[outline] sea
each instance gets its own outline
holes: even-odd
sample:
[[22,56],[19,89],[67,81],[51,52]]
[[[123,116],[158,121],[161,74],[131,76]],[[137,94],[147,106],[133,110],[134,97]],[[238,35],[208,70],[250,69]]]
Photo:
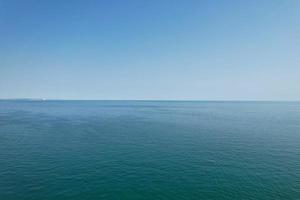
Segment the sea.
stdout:
[[300,200],[300,102],[242,101],[114,101],[10,100],[0,100],[0,200],[153,200],[296,200]]

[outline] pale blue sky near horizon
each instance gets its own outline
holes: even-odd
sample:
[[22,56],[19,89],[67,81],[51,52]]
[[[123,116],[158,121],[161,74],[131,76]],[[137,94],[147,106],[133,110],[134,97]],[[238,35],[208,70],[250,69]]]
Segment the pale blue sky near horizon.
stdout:
[[240,0],[153,0],[149,1],[137,0],[76,0],[72,1],[64,0],[0,0],[0,98],[90,99],[142,99],[161,100],[165,99],[182,100],[300,100],[300,0],[256,0],[252,1]]

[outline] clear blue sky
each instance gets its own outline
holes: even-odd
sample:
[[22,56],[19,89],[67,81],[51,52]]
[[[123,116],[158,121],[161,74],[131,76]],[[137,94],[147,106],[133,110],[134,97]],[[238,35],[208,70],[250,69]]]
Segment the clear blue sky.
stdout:
[[161,99],[222,100],[300,100],[300,0],[295,0],[209,0],[205,1],[199,0],[100,0],[96,1],[84,0],[80,1],[58,0],[0,0],[0,98],[24,98],[75,99]]

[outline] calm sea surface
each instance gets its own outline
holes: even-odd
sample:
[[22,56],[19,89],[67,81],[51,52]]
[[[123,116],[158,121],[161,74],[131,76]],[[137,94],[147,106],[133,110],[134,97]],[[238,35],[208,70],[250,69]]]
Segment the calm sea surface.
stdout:
[[133,199],[174,200],[178,199],[237,200],[253,200],[300,199],[300,102],[210,102],[142,101],[0,101],[0,200],[74,200],[97,199],[114,200]]

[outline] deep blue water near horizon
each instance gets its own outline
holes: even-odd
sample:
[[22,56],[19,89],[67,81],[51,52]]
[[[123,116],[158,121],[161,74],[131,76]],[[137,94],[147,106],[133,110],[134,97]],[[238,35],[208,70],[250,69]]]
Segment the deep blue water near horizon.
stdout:
[[97,199],[197,199],[220,200],[249,199],[253,200],[300,199],[300,102],[248,102],[146,101],[0,101],[0,199],[9,200],[20,199],[24,200]]

